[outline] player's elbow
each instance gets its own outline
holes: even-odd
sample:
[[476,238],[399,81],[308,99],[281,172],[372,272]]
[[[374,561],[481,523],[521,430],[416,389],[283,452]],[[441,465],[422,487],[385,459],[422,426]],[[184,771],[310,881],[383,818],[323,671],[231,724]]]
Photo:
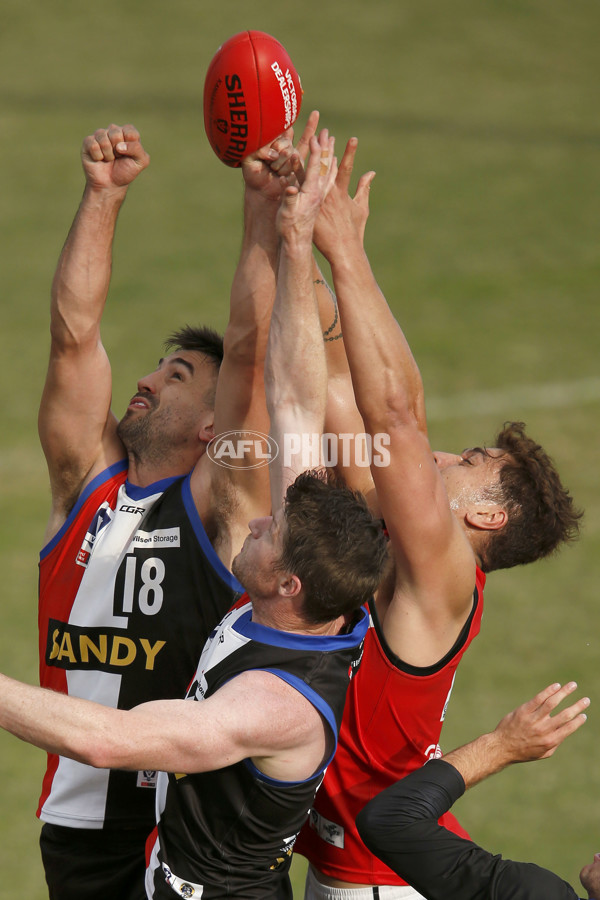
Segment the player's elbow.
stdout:
[[382,371],[380,381],[380,385],[377,391],[370,390],[363,392],[357,390],[357,404],[365,423],[380,430],[385,428],[422,429],[425,425],[425,412],[424,395],[421,383],[411,385],[398,380],[394,372]]
[[89,735],[82,735],[79,740],[72,740],[70,744],[62,754],[78,762],[100,769],[123,768],[123,748],[109,738],[90,737]]
[[382,836],[381,831],[382,829],[381,822],[373,802],[370,802],[359,812],[356,818],[356,824],[358,832],[362,840],[369,850],[374,853],[379,844]]

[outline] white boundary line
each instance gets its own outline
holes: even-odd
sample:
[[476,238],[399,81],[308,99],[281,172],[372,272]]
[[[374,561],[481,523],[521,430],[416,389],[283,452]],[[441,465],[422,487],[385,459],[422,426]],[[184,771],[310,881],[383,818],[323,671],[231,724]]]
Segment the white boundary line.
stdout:
[[600,398],[600,377],[591,377],[577,381],[547,384],[517,386],[488,391],[469,391],[444,398],[438,396],[426,400],[427,419],[431,421],[446,420],[462,416],[498,414],[503,414],[508,418],[519,419],[521,409],[552,409],[598,402]]

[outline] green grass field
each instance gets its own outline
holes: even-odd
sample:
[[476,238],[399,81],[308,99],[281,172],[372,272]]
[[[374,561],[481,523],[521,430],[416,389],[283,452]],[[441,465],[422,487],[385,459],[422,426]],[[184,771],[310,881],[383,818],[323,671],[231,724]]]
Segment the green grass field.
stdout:
[[[600,420],[598,199],[600,185],[598,103],[600,5],[594,0],[483,0],[372,0],[251,7],[240,0],[211,4],[188,0],[109,0],[98,6],[66,0],[5,0],[0,41],[0,211],[3,363],[0,379],[3,424],[0,441],[0,565],[4,586],[0,669],[32,683],[37,678],[36,567],[49,501],[45,466],[36,434],[37,407],[46,367],[49,289],[54,266],[83,188],[78,152],[83,136],[111,121],[136,123],[152,156],[151,168],[133,189],[121,216],[104,340],[114,364],[114,408],[122,412],[138,377],[155,366],[164,336],[178,323],[201,321],[223,328],[241,231],[241,177],[214,158],[202,130],[202,82],[209,60],[224,38],[246,28],[266,29],[285,43],[301,74],[305,93],[300,125],[314,107],[342,145],[354,133],[359,137],[358,168],[377,170],[366,239],[374,270],[416,353],[428,393],[432,443],[441,449],[455,450],[488,440],[504,419],[521,419],[552,454],[577,501],[587,512],[582,540],[553,560],[490,577],[482,632],[459,669],[443,737],[446,750],[494,726],[503,714],[554,680],[576,679],[592,700],[588,724],[549,761],[510,770],[460,800],[457,813],[474,838],[496,852],[546,865],[576,886],[578,870],[600,848],[598,739],[600,735],[600,625],[596,592],[600,573]],[[0,738],[0,898],[45,898],[34,813],[44,764],[43,753],[2,734]],[[301,897],[302,861],[295,863],[297,897]]]

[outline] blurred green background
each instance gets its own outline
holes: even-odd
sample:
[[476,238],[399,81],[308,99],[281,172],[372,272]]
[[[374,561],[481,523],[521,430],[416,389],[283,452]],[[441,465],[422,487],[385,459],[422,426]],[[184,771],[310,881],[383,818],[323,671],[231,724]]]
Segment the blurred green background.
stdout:
[[[600,774],[595,751],[600,735],[600,645],[597,588],[600,572],[600,420],[598,199],[600,186],[598,102],[600,6],[596,0],[411,0],[306,0],[302,5],[190,0],[108,0],[97,6],[66,0],[4,0],[0,33],[0,281],[3,291],[0,313],[4,358],[0,376],[3,424],[0,442],[0,569],[4,581],[0,666],[19,679],[36,681],[36,564],[49,503],[45,465],[38,443],[35,420],[48,352],[48,301],[52,272],[84,186],[78,153],[83,136],[110,122],[135,122],[153,159],[151,166],[132,190],[119,222],[112,289],[102,335],[114,365],[114,408],[120,416],[138,377],[155,366],[165,334],[186,320],[226,325],[228,291],[241,235],[241,176],[213,157],[202,128],[202,84],[207,64],[222,40],[247,27],[268,31],[284,42],[303,78],[304,102],[299,125],[315,107],[341,144],[353,133],[359,137],[358,170],[376,169],[366,241],[375,272],[414,349],[425,380],[432,444],[448,451],[491,440],[504,419],[521,419],[552,454],[577,501],[587,512],[582,540],[551,561],[489,577],[483,630],[459,669],[442,741],[446,750],[494,726],[502,715],[554,680],[575,679],[592,700],[588,724],[549,761],[513,769],[482,785],[459,802],[457,813],[474,838],[496,852],[548,866],[576,886],[579,869],[600,846],[598,801]],[[44,764],[43,753],[2,734],[0,738],[0,898],[45,898],[34,813]],[[294,862],[297,897],[302,897],[303,863]]]

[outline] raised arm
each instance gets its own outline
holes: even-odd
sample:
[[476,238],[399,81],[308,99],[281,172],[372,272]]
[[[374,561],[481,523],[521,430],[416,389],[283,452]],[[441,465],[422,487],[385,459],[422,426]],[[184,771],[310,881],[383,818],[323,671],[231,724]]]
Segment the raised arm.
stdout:
[[265,372],[267,405],[270,417],[270,433],[279,447],[279,454],[270,466],[272,508],[274,513],[281,505],[288,486],[300,472],[321,465],[320,447],[324,421],[327,385],[327,373],[313,278],[312,244],[314,224],[322,202],[333,182],[337,169],[334,153],[334,141],[324,129],[317,138],[311,138],[306,176],[301,188],[290,186],[286,188],[278,215],[278,231],[280,238],[280,253],[276,297],[271,319]]
[[336,184],[327,197],[315,229],[315,243],[330,263],[356,402],[367,432],[389,450],[389,458],[375,456],[371,468],[379,506],[390,535],[396,566],[396,594],[385,615],[384,630],[391,647],[405,661],[424,666],[438,661],[452,646],[471,609],[475,577],[475,559],[470,546],[449,506],[447,495],[428,440],[422,378],[407,341],[375,279],[363,245],[363,233],[369,210],[369,194],[374,175],[372,171],[360,177],[354,198],[348,192],[357,143],[353,137],[346,147]]
[[[269,428],[269,418],[266,407],[264,371],[268,334],[276,287],[279,239],[276,226],[276,219],[285,185],[302,177],[301,153],[293,147],[291,130],[243,161],[242,169],[244,180],[244,231],[240,255],[232,283],[229,320],[225,334],[224,357],[219,376],[215,406],[215,435],[237,432],[241,438],[257,432],[267,435]],[[201,516],[205,523],[213,522],[218,537],[217,548],[225,564],[229,565],[247,533],[247,523],[252,518],[267,514],[270,510],[269,476],[267,470],[255,464],[253,453],[254,443],[250,440],[244,457],[232,462],[232,468],[215,467],[209,459],[201,459],[193,475],[192,487]],[[298,146],[310,139],[318,121],[318,113],[312,113]]]
[[53,506],[47,539],[59,528],[87,481],[100,470],[123,456],[123,449],[116,434],[116,422],[110,413],[111,385],[110,365],[101,341],[100,324],[108,291],[111,273],[112,246],[118,214],[130,184],[150,161],[135,127],[112,125],[85,138],[81,155],[86,181],[83,197],[60,257],[52,285],[50,360],[39,413],[39,433],[49,470]]

